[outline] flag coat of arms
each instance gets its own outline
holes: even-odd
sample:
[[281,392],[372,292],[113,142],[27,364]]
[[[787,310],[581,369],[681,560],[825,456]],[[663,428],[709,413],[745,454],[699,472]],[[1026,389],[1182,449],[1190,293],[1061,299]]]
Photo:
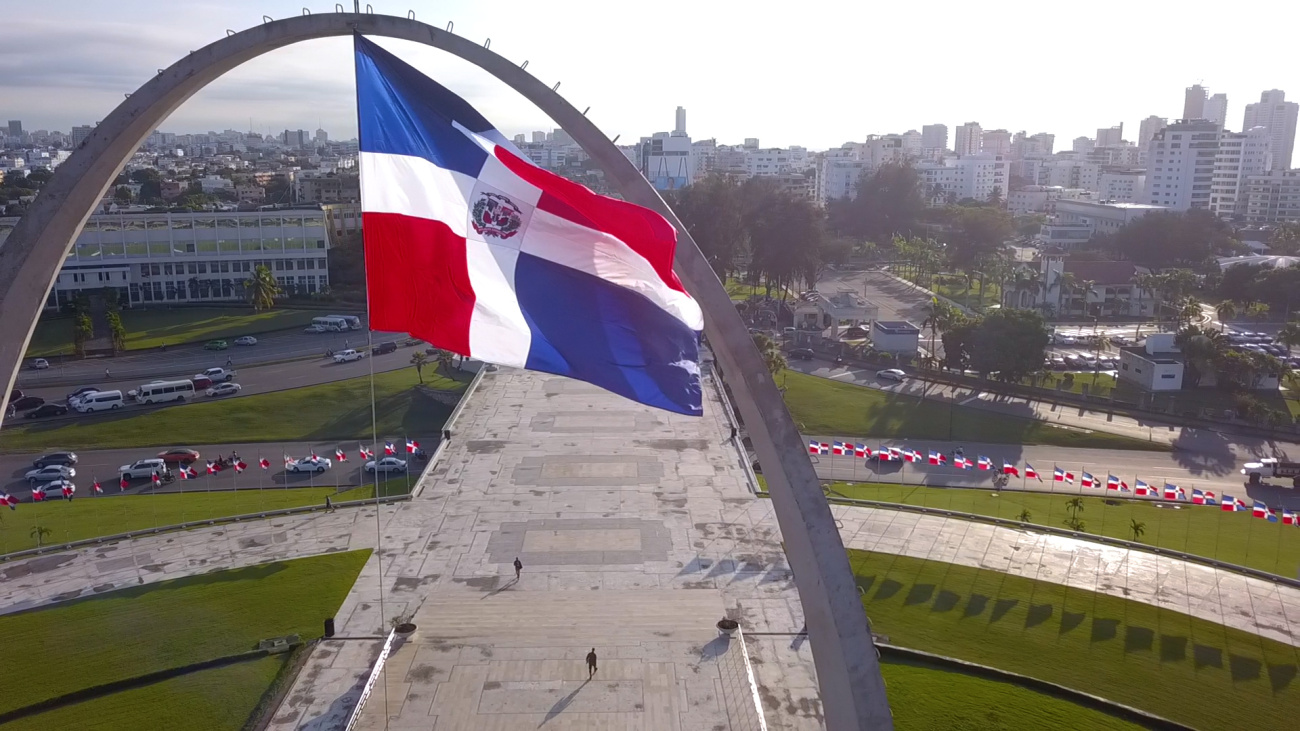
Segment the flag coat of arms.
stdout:
[[873,454],[872,449],[864,445],[857,445],[855,448],[855,456],[862,458],[870,458]]
[[1136,491],[1136,495],[1141,496],[1146,496],[1155,495],[1154,489],[1147,483],[1142,480],[1138,479],[1135,484]]
[[839,455],[841,456],[845,454],[845,444],[839,441],[835,441],[832,445],[832,449],[831,451],[832,455]]
[[702,414],[698,345],[703,326],[702,312],[672,271],[677,233],[664,217],[647,209],[601,195],[532,164],[470,104],[359,34],[354,39],[359,127],[359,161],[371,327],[380,330],[407,332],[436,346],[492,363],[552,373],[586,381],[644,404],[691,416]]

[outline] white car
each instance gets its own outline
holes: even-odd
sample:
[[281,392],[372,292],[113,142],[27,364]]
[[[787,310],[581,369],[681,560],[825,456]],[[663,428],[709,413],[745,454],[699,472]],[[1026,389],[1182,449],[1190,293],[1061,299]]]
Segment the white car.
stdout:
[[303,331],[305,333],[322,333],[327,331],[323,326],[313,324],[306,327]]
[[317,458],[313,460],[310,456],[292,461],[286,467],[286,472],[299,473],[304,472],[319,473],[331,468],[331,461],[327,458]]
[[1071,336],[1060,334],[1054,334],[1052,338],[1053,344],[1060,345],[1074,345],[1077,343],[1077,339]]
[[334,354],[333,359],[335,363],[342,363],[356,361],[365,357],[365,352],[353,349],[347,349]]
[[901,369],[884,369],[876,372],[877,379],[884,380],[891,380],[901,382],[905,379],[906,375]]
[[76,475],[76,469],[70,466],[58,465],[49,465],[28,471],[25,475],[25,479],[32,484],[68,479]]
[[259,342],[254,336],[242,336],[237,338],[233,341],[236,346],[250,346],[255,345]]
[[34,369],[38,370],[49,369],[49,364],[47,360],[43,358],[37,358],[33,360],[31,367]]
[[395,457],[389,456],[376,461],[370,461],[366,463],[364,468],[367,473],[374,473],[377,471],[381,473],[400,472],[405,472],[407,468],[407,461]]
[[63,479],[58,479],[45,485],[39,489],[44,493],[45,499],[62,499],[65,497],[63,492],[64,486],[71,486],[75,494],[75,486],[71,481]]
[[169,471],[164,460],[159,458],[141,459],[130,465],[126,465],[119,468],[119,476],[128,480],[150,478],[155,473],[162,475],[167,474]]
[[242,388],[239,384],[230,382],[217,384],[205,390],[206,395],[210,397],[232,395],[240,392]]
[[213,367],[193,376],[194,379],[206,378],[215,383],[221,381],[231,382],[236,375],[236,371],[218,367]]

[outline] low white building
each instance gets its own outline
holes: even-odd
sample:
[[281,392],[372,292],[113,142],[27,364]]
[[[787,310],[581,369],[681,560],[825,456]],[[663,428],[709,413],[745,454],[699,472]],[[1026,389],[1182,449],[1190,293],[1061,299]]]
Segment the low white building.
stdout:
[[966,157],[946,158],[940,163],[919,163],[916,168],[921,178],[923,193],[931,205],[940,205],[965,199],[986,200],[996,191],[997,196],[1005,199],[1009,189],[1009,164],[1006,158],[1000,155],[974,155]]
[[1181,354],[1173,343],[1173,335],[1168,333],[1158,333],[1148,335],[1143,347],[1126,347],[1120,349],[1118,376],[1120,380],[1132,382],[1147,391],[1168,391],[1179,390],[1183,387],[1184,363]]
[[872,322],[871,335],[871,341],[873,349],[880,352],[887,352],[897,354],[914,355],[918,352],[920,333],[920,329],[910,323],[903,321],[877,321]]
[[1110,201],[1058,200],[1056,204],[1056,218],[1054,223],[1065,224],[1079,224],[1089,226],[1094,233],[1111,233],[1151,212],[1167,210],[1164,206]]
[[1138,203],[1144,192],[1145,178],[1145,172],[1139,170],[1129,171],[1104,172],[1099,175],[1098,182],[1098,199],[1104,201],[1112,201],[1120,203]]

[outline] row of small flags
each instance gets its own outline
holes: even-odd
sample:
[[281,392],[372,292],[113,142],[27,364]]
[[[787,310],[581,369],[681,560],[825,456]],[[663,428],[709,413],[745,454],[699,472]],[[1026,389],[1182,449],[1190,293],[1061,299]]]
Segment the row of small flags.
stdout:
[[[932,465],[946,465],[949,460],[945,454],[933,451],[924,456],[918,451],[907,447],[881,447],[875,450],[865,445],[837,441],[829,442],[809,441],[809,453],[816,455],[838,455],[865,458],[877,457],[882,461],[923,462]],[[1174,501],[1189,499],[1185,488],[1165,482],[1162,489],[1136,478],[1133,488],[1116,476],[1108,474],[1105,483],[1106,490]],[[1248,509],[1242,500],[1225,494],[1221,504],[1215,492],[1193,489],[1189,501],[1198,505],[1220,505],[1223,511],[1243,512],[1249,509],[1255,517],[1278,523],[1279,515],[1264,503],[1257,501]],[[963,469],[977,468],[990,472],[994,467],[993,459],[980,455],[974,462],[961,455],[953,455],[952,466]],[[1054,465],[1052,481],[1074,484],[1076,477],[1074,473]],[[1081,488],[1101,488],[1101,481],[1085,470],[1078,475]],[[1279,518],[1283,524],[1300,525],[1300,513],[1284,508]],[[1001,474],[1021,477],[1021,470],[1015,465],[1002,460]],[[1043,480],[1037,470],[1026,462],[1022,477]]]
[[[183,480],[197,479],[200,473],[191,465],[179,465],[178,476]],[[0,489],[0,506],[6,506],[15,511],[19,499]],[[76,486],[70,482],[65,481],[62,486],[63,498],[70,500],[75,496]],[[206,461],[205,473],[211,475],[217,473],[225,469],[219,462]],[[32,502],[42,502],[45,498],[44,487],[33,487],[32,492]],[[375,453],[363,445],[358,445],[358,451],[361,459],[372,459]],[[238,475],[249,467],[243,460],[236,460],[231,466]],[[406,440],[406,451],[410,455],[420,448],[417,440]],[[393,442],[386,442],[384,448],[385,455],[394,455],[398,452]],[[347,462],[347,456],[343,450],[336,448],[335,459],[340,462]],[[162,482],[160,474],[154,471],[151,476],[151,481],[154,486],[159,486]],[[99,480],[94,480],[92,487],[95,494],[103,494],[103,488]],[[271,464],[269,460],[259,457],[258,466],[264,470],[268,470]],[[128,487],[129,483],[126,477],[122,477],[119,482],[120,491],[125,491]],[[297,460],[284,454],[284,463],[286,468]],[[314,464],[319,462],[320,458],[313,450],[309,458]]]

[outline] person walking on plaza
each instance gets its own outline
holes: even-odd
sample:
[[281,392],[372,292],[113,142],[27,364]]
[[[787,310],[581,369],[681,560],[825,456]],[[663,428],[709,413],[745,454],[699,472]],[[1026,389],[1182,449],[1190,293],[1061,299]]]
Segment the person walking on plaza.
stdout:
[[513,563],[516,575],[516,580],[520,580],[521,572],[523,565],[517,556]]
[[586,660],[589,671],[589,679],[593,676],[597,669],[597,656],[593,647],[586,657]]

